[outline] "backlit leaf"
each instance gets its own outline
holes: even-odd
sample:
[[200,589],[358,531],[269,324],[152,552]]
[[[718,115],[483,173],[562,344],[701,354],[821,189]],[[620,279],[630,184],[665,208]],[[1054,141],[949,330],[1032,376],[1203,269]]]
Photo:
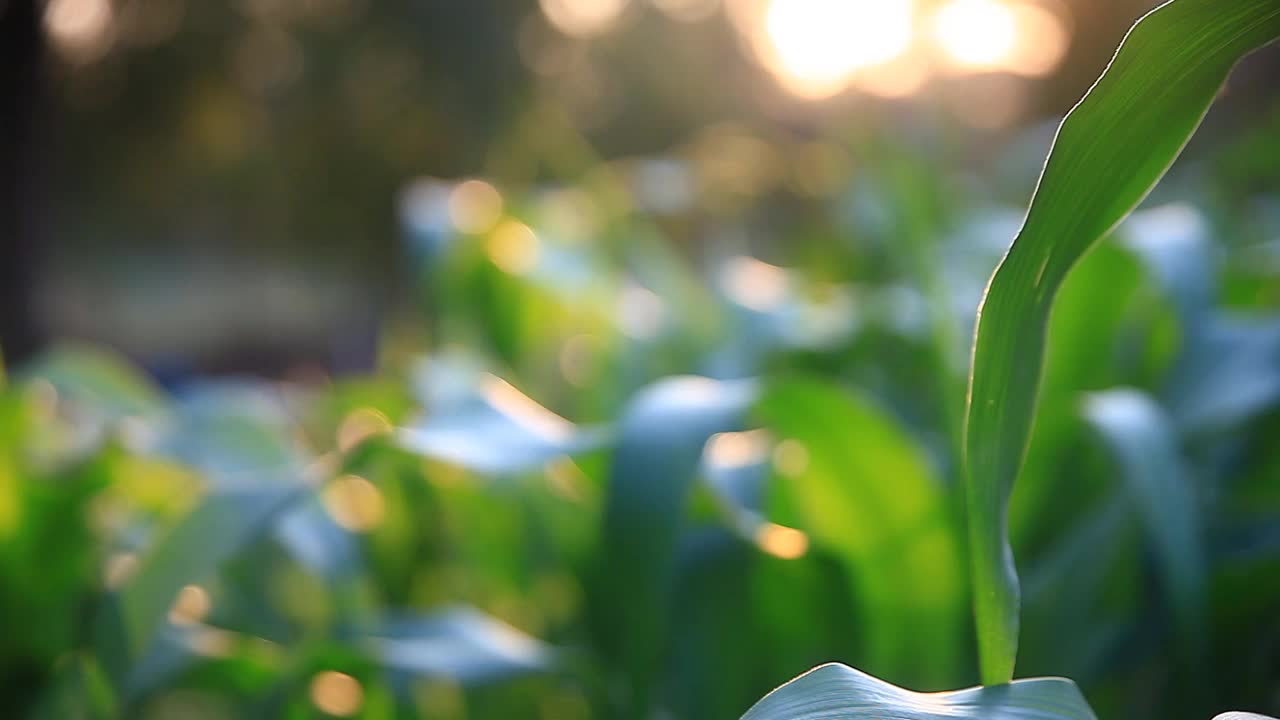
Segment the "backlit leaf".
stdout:
[[1042,367],[1046,326],[1057,288],[1076,261],[1140,202],[1170,166],[1200,122],[1234,64],[1244,55],[1280,35],[1280,0],[1173,0],[1144,17],[1130,32],[1108,69],[1061,125],[1021,230],[989,283],[976,329],[965,439],[971,559],[982,678],[989,685],[1011,679],[1017,647],[1019,595],[1017,576],[1007,538],[1007,504],[1031,434]]

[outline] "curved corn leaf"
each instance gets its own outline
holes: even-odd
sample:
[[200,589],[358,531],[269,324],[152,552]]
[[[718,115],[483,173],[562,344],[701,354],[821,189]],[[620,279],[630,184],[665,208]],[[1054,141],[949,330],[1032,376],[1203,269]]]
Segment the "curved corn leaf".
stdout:
[[776,689],[754,705],[740,720],[881,720],[888,717],[897,720],[1094,720],[1094,714],[1074,683],[1063,678],[1042,678],[1022,680],[1002,685],[936,693],[919,693],[903,689],[844,665],[827,664],[810,671]]
[[1256,713],[1241,711],[1230,711],[1216,715],[1213,720],[1276,720],[1276,718]]
[[1022,228],[988,285],[975,334],[965,437],[970,548],[980,659],[984,684],[998,684],[1012,678],[1018,631],[1019,589],[1012,553],[1007,543],[1007,500],[1023,460],[1032,424],[1041,373],[1046,326],[1055,293],[1072,264],[1140,202],[1168,168],[1201,121],[1228,72],[1242,56],[1280,35],[1280,0],[1173,0],[1148,14],[1134,26],[1104,74],[1061,124]]

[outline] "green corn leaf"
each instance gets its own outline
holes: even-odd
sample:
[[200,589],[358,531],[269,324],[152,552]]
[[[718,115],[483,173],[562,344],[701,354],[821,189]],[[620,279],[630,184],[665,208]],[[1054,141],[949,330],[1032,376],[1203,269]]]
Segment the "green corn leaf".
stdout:
[[1059,678],[1042,678],[1022,680],[1008,684],[937,693],[919,693],[900,688],[844,665],[828,664],[817,668],[781,686],[756,703],[740,720],[881,720],[888,717],[897,720],[1094,720],[1094,714],[1073,682]]
[[1012,678],[1018,633],[1019,588],[1011,550],[1007,543],[1007,504],[1030,437],[1041,373],[1046,327],[1055,292],[1074,263],[1143,199],[1175,159],[1204,116],[1232,67],[1244,55],[1280,35],[1280,0],[1174,0],[1152,11],[1133,27],[1107,70],[1060,127],[1021,230],[989,283],[976,327],[965,434],[970,549],[982,682],[996,685]]

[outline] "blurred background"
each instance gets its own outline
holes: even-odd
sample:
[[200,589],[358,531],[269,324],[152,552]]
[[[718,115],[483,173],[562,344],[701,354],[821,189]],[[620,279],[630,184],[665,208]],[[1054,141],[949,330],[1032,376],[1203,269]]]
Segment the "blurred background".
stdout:
[[[976,682],[956,468],[972,318],[985,281],[1017,229],[1057,122],[1087,89],[1150,0],[239,0],[0,0],[0,374],[0,700],[20,717],[735,718],[768,689],[822,661],[842,661],[912,689],[942,690]],[[1149,202],[1076,269],[1055,312],[1043,405],[1011,523],[1027,597],[1020,673],[1075,677],[1101,717],[1202,719],[1228,707],[1280,714],[1280,300],[1280,50],[1267,48],[1236,69],[1199,135]]]

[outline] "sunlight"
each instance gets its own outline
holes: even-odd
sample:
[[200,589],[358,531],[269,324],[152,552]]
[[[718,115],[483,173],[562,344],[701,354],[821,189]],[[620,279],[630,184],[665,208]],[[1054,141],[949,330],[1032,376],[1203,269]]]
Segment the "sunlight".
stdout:
[[995,0],[952,0],[934,13],[932,27],[935,40],[951,62],[963,69],[995,69],[1001,67],[1015,50],[1018,38],[1017,18],[1009,5]]
[[770,49],[768,64],[779,80],[787,89],[803,97],[816,98],[828,97],[842,91],[855,71],[889,61],[906,51],[912,39],[913,4],[911,0],[771,0],[765,13],[764,28]]

